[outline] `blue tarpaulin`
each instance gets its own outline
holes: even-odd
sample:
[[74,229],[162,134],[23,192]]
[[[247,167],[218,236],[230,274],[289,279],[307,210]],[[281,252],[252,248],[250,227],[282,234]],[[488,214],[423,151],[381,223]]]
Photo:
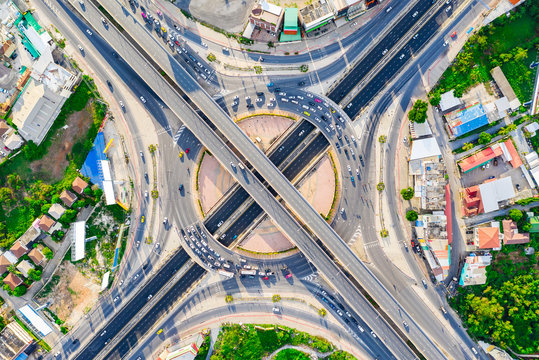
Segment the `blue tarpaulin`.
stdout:
[[104,136],[102,132],[99,132],[96,137],[94,141],[93,146],[88,155],[80,171],[84,176],[89,177],[92,183],[99,185],[100,188],[103,189],[103,175],[101,171],[101,167],[100,160],[109,160],[104,152],[105,146]]

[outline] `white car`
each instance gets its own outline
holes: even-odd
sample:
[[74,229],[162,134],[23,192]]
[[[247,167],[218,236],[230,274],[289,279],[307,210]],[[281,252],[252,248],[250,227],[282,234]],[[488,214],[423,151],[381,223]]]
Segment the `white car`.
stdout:
[[348,163],[347,168],[350,173],[351,171],[351,167]]
[[142,96],[140,96],[140,100],[144,103],[146,103],[146,99]]
[[83,48],[79,43],[78,47],[81,52],[84,52],[84,49]]
[[87,28],[86,33],[91,36],[92,35],[94,34],[88,29]]
[[117,302],[119,300],[119,296],[116,296],[113,300],[113,302]]
[[384,52],[383,50],[382,55],[385,55],[388,51],[388,49],[384,49]]

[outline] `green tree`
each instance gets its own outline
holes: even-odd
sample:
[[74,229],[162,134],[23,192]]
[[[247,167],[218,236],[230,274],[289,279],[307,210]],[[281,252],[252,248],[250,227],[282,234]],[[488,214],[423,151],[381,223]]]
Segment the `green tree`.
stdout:
[[441,94],[438,92],[434,92],[430,97],[429,101],[432,106],[438,106],[441,100]]
[[42,253],[48,260],[52,259],[54,255],[51,249],[47,247],[44,247],[42,251]]
[[29,269],[28,272],[28,276],[34,281],[39,281],[41,278],[42,272],[39,270],[33,269]]
[[408,210],[406,214],[406,219],[411,222],[416,221],[418,218],[418,213],[416,211],[412,210]]
[[475,146],[472,143],[468,142],[467,142],[462,146],[462,150],[464,151],[468,151],[470,150]]
[[492,137],[492,135],[488,133],[484,132],[481,132],[478,139],[478,143],[481,144],[487,144],[491,141]]
[[404,200],[411,200],[414,196],[415,192],[414,192],[413,188],[409,187],[401,190],[401,195]]
[[523,60],[527,58],[528,54],[527,55],[528,50],[520,47],[518,47],[514,49],[514,59],[515,61],[519,61]]
[[426,115],[428,107],[428,103],[424,101],[420,100],[417,100],[413,105],[411,110],[409,111],[408,115],[408,119],[412,122],[420,123],[424,123],[426,119],[427,115]]
[[521,210],[517,209],[512,209],[510,210],[509,211],[509,216],[513,221],[518,222],[523,216],[523,214]]
[[4,204],[9,207],[13,202],[14,198],[14,193],[12,189],[8,187],[1,187],[0,190],[0,206],[3,206]]
[[72,209],[67,209],[65,213],[63,214],[59,220],[63,225],[67,227],[67,226],[75,220],[77,215],[77,211]]
[[13,295],[17,297],[23,296],[26,293],[27,289],[25,286],[21,285],[18,285],[13,291]]

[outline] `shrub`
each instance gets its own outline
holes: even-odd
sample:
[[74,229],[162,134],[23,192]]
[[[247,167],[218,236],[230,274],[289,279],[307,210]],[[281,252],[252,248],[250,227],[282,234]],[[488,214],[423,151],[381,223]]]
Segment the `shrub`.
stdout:
[[19,297],[24,295],[26,293],[27,289],[25,286],[21,285],[18,285],[13,291],[13,296]]
[[479,144],[488,144],[492,139],[492,135],[486,132],[481,132],[483,133],[480,133],[478,141]]
[[462,150],[464,151],[468,151],[470,150],[475,146],[472,143],[468,142],[467,142],[462,146]]
[[272,296],[272,300],[273,302],[277,302],[281,301],[281,299],[280,295],[276,294]]
[[411,200],[414,196],[414,192],[413,188],[409,187],[401,190],[401,195],[404,200]]
[[45,257],[45,258],[49,259],[49,260],[53,258],[53,253],[51,249],[47,247],[44,247],[42,251],[42,253]]
[[380,192],[384,190],[385,188],[385,184],[382,182],[381,182],[377,184],[377,190]]

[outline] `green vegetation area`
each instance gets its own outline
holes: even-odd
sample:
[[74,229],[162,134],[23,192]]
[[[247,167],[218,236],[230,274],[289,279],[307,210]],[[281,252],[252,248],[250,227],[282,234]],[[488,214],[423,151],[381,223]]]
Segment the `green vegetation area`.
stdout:
[[292,349],[284,349],[280,351],[279,351],[275,357],[273,358],[276,360],[310,360],[310,356],[303,352],[298,350]]
[[[86,77],[66,101],[43,142],[38,146],[31,141],[23,147],[20,154],[4,162],[0,166],[0,248],[9,248],[17,238],[21,236],[29,227],[34,219],[47,212],[53,203],[60,203],[59,194],[65,189],[70,188],[73,180],[79,175],[77,171],[82,165],[92,145],[106,111],[106,106],[99,102],[91,101],[96,99],[96,90],[95,86],[90,78]],[[55,176],[50,168],[58,164],[57,156],[59,151],[57,141],[66,130],[65,126],[70,115],[87,110],[90,116],[91,123],[85,131],[76,138],[72,139],[73,143],[71,150],[65,154],[65,168],[61,169],[59,176]],[[100,189],[93,191],[89,189],[84,194],[64,215],[60,220],[63,226],[67,226],[75,219],[78,209],[85,206],[95,204],[102,194]]]
[[211,333],[210,333],[205,336],[205,337],[194,360],[206,360],[208,352],[209,352],[211,341]]
[[420,123],[424,123],[427,117],[426,113],[428,108],[428,103],[421,100],[417,100],[413,105],[411,110],[409,111],[408,115],[408,119],[412,122]]
[[536,59],[539,40],[539,0],[527,1],[521,5],[508,17],[504,14],[499,17],[488,26],[481,29],[468,40],[454,62],[443,74],[438,83],[429,94],[431,105],[438,105],[442,93],[455,89],[455,96],[459,97],[474,85],[491,81],[490,71],[496,66],[500,66],[520,101],[524,103],[530,100],[533,90],[536,69],[529,69],[530,63]]
[[[468,286],[459,288],[456,296],[449,300],[451,304],[461,316],[468,331],[473,337],[519,353],[531,354],[539,352],[539,301],[539,263],[536,254],[526,255],[524,250],[529,247],[539,250],[539,233],[530,233],[530,243],[519,245],[504,245],[500,252],[492,252],[493,259],[491,265],[487,269],[487,280],[484,285]],[[520,232],[527,232],[531,228],[526,214],[513,209],[508,216],[495,218],[498,222],[505,218],[511,218],[515,220]],[[539,216],[539,206],[529,210]]]
[[[227,324],[223,326],[215,344],[211,360],[232,359],[236,360],[249,359],[260,359],[270,354],[286,345],[304,345],[317,351],[323,353],[334,351],[334,346],[329,342],[321,337],[315,336],[290,328],[282,326],[245,324],[240,326],[236,324]],[[304,354],[298,351],[283,351],[278,352],[277,359],[304,359]],[[336,351],[327,359],[338,360],[347,360],[355,359],[352,355],[340,351]]]

